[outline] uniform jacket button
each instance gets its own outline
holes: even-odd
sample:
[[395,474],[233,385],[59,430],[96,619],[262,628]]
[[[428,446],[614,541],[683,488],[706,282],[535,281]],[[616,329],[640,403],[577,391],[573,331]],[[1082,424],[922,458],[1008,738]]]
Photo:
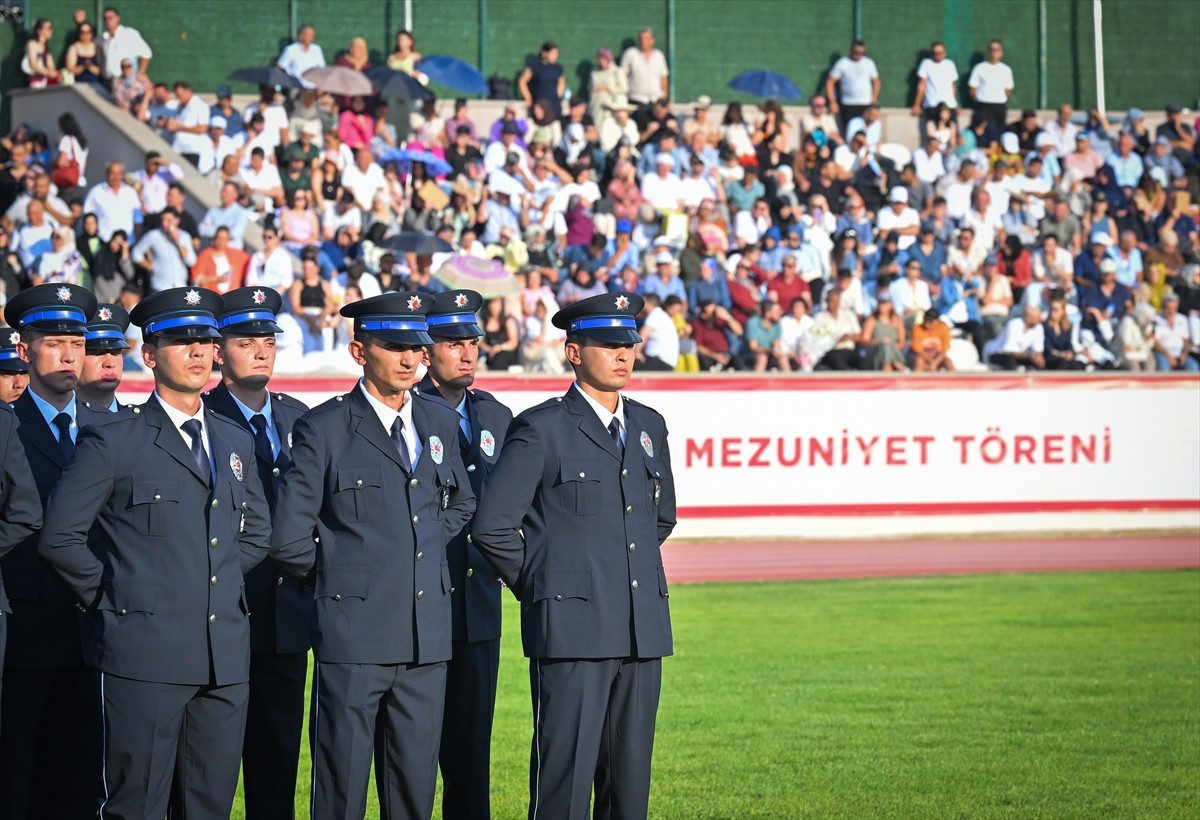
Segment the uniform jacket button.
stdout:
[[414,478],[409,481],[410,488],[416,488],[419,484],[419,479]]
[[335,601],[339,601],[342,600],[342,596],[340,594],[336,594],[332,597]]
[[425,594],[423,591],[419,590],[416,594],[416,598],[417,600],[421,600],[423,599]]
[[216,510],[219,506],[219,500],[217,499],[213,499],[211,503],[210,508]]
[[415,515],[412,518],[412,523],[414,524],[418,524],[420,519],[419,520],[419,516]]
[[630,543],[628,547],[628,551],[631,553],[636,552],[636,543]]
[[466,572],[466,577],[470,578],[471,576],[472,578],[474,573],[473,568],[468,568]]
[[272,476],[275,477],[279,477],[281,473],[280,468],[276,467],[272,469]]
[[621,473],[621,477],[623,478],[627,478],[628,476],[628,470],[626,469],[622,469]]
[[560,601],[564,598],[561,594],[558,594],[554,596],[554,600],[559,601]]
[[630,505],[625,508],[625,512],[627,515],[632,514],[634,510],[633,506]]
[[121,609],[120,612],[121,615],[127,615],[127,610],[125,609]]
[[161,500],[161,495],[156,493],[152,499],[156,502],[160,500]]
[[631,583],[631,588],[635,590],[639,588],[639,584],[637,580],[635,578]]
[[210,585],[214,587],[218,584],[218,579],[215,575],[210,578]]
[[474,472],[476,468],[477,467],[473,464],[468,464],[466,470],[467,468],[467,472]]
[[418,551],[415,556],[415,560],[419,561],[423,559],[423,552],[419,551]]
[[277,580],[276,584],[281,587],[284,583],[284,577],[280,576]]
[[241,509],[246,510],[248,509],[248,502],[242,502],[241,505]]
[[215,624],[217,621],[217,616],[214,614],[209,616],[208,621],[211,624]]
[[468,534],[466,538],[468,544],[472,544],[473,542],[472,535]]
[[219,546],[219,539],[215,537],[210,540],[209,544],[211,548],[215,548]]
[[355,483],[357,487],[359,487],[363,486],[363,482],[361,479],[357,479]]

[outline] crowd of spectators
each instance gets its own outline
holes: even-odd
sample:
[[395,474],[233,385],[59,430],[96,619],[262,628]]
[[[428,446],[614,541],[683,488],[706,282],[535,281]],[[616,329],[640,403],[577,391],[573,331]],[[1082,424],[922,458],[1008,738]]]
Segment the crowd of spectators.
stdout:
[[[586,93],[569,93],[555,42],[545,42],[517,80],[519,96],[489,128],[476,128],[467,100],[392,105],[383,97],[338,98],[300,77],[326,60],[314,28],[303,25],[277,64],[300,80],[297,90],[264,85],[258,100],[239,111],[225,85],[207,102],[184,81],[151,81],[153,49],[109,7],[99,36],[82,11],[58,62],[50,20],[36,21],[21,64],[31,86],[88,82],[156,132],[211,181],[221,200],[198,221],[189,215],[180,167],[151,150],[140,169],[105,161],[102,181],[85,179],[90,142],[68,111],[53,138],[21,124],[0,142],[0,304],[23,286],[60,281],[91,286],[102,300],[131,305],[146,294],[192,282],[222,292],[245,284],[276,288],[285,298],[285,348],[299,361],[337,350],[348,333],[337,307],[386,290],[442,290],[434,274],[451,255],[393,252],[386,241],[402,231],[437,235],[461,254],[499,260],[522,284],[519,294],[486,302],[482,348],[489,369],[563,372],[562,336],[549,319],[566,303],[607,291],[632,290],[647,297],[638,367],[655,370],[949,370],[961,368],[1200,370],[1200,244],[1195,205],[1200,199],[1200,147],[1181,107],[1168,103],[1165,122],[1152,132],[1137,108],[1111,125],[1097,109],[1079,116],[1066,104],[1045,122],[1031,109],[1008,115],[1013,78],[997,39],[960,89],[958,71],[942,43],[933,43],[917,71],[918,145],[887,143],[878,101],[884,81],[861,40],[831,67],[825,87],[795,123],[773,99],[753,109],[733,101],[718,117],[708,96],[672,108],[667,63],[648,29],[620,56],[600,47]],[[385,65],[423,80],[415,40],[402,30]],[[354,38],[334,62],[363,72],[372,67],[365,40]],[[430,153],[437,163],[380,161],[396,147]],[[253,222],[262,227],[262,249],[247,252],[246,231]]]

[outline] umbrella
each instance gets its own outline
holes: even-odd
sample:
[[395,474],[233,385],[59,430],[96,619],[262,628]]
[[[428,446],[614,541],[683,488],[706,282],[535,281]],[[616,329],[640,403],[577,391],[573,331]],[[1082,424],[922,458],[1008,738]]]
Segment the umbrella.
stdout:
[[371,81],[361,72],[348,67],[335,65],[331,66],[311,68],[303,73],[304,79],[314,84],[318,87],[335,95],[348,96],[364,96],[371,95],[374,91]]
[[447,55],[432,55],[424,58],[416,64],[416,68],[438,84],[466,93],[485,95],[489,94],[489,86],[482,74],[472,65],[458,58]]
[[403,252],[410,252],[425,255],[431,255],[437,253],[454,253],[454,248],[449,243],[433,235],[417,232],[402,232],[385,240],[383,244],[390,249]]
[[392,148],[384,152],[378,159],[379,165],[385,165],[393,162],[397,163],[400,171],[406,173],[411,170],[412,164],[416,162],[424,163],[427,175],[433,177],[446,175],[452,171],[451,165],[443,159],[428,151],[421,150]]
[[232,81],[239,81],[262,86],[281,86],[287,88],[300,88],[301,84],[299,80],[291,75],[275,66],[271,66],[239,68],[227,77]]
[[384,65],[369,69],[366,74],[376,92],[387,98],[398,101],[406,101],[429,98],[433,95],[413,77],[408,73],[394,70]]
[[729,88],[761,97],[795,101],[803,99],[803,95],[788,77],[765,69],[743,72],[728,83]]
[[432,274],[434,278],[451,289],[467,289],[476,291],[485,298],[501,297],[519,293],[520,284],[512,273],[507,270],[501,262],[495,259],[482,259],[467,255],[454,255]]

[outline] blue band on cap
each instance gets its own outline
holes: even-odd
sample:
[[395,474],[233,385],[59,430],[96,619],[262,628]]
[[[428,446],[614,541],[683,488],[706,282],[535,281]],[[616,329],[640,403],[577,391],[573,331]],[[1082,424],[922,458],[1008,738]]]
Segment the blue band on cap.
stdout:
[[227,315],[221,318],[217,324],[218,328],[224,328],[231,325],[254,321],[260,321],[275,322],[277,318],[275,314],[268,310],[249,310]]
[[20,317],[19,324],[23,327],[35,322],[48,321],[73,321],[83,324],[88,320],[86,314],[82,309],[70,306],[64,306],[51,309],[39,310],[31,313],[27,313]]
[[404,321],[394,320],[362,319],[359,324],[360,329],[366,331],[427,331],[427,325],[426,321],[410,320]]
[[15,348],[9,348],[7,349],[0,349],[0,361],[7,360],[11,360],[20,358]]
[[193,314],[176,315],[147,323],[143,328],[144,335],[150,335],[171,329],[182,327],[206,327],[216,330],[216,323],[211,314]]
[[124,341],[125,337],[122,331],[118,329],[98,329],[94,330],[89,330],[85,335],[85,341],[112,340],[119,340]]
[[608,328],[620,328],[636,330],[636,320],[632,317],[588,317],[575,320],[570,324],[570,332],[574,332],[591,329]]
[[472,312],[466,312],[464,313],[452,313],[435,315],[427,317],[427,323],[430,328],[444,325],[465,324],[473,324],[478,322],[477,316]]

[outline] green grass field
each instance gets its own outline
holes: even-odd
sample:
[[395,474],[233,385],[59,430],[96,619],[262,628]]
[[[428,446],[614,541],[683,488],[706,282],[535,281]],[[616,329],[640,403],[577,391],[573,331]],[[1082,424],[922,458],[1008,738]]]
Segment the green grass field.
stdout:
[[[1163,571],[676,586],[671,597],[677,655],[666,661],[655,756],[651,815],[664,818],[1200,817],[1200,571]],[[527,668],[520,651],[516,605],[508,599],[493,749],[493,812],[500,819],[525,817],[530,726]],[[307,817],[307,770],[297,800],[298,815]]]

